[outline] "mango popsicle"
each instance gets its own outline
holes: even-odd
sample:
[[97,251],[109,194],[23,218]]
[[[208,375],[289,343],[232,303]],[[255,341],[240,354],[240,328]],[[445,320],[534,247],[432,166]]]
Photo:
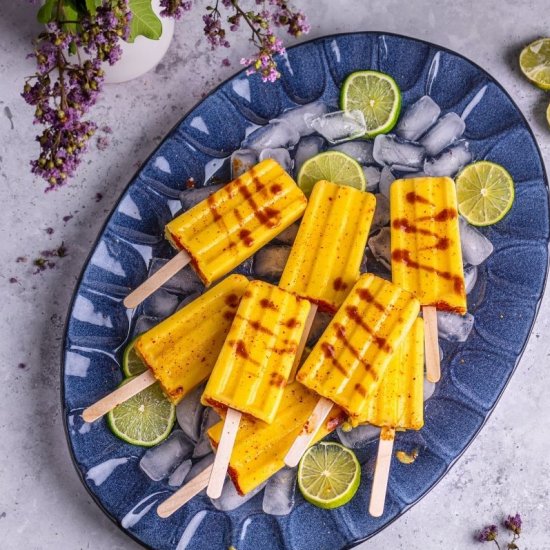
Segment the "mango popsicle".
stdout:
[[[285,387],[280,407],[274,422],[270,424],[247,417],[242,419],[229,465],[228,472],[239,494],[245,495],[267,480],[284,466],[284,456],[311,413],[317,401],[316,395],[297,382],[293,382]],[[192,480],[173,494],[158,507],[157,512],[162,517],[168,517],[172,514],[207,486],[211,468]],[[322,439],[345,420],[345,413],[335,406],[317,433],[312,444]],[[219,422],[208,430],[208,434],[213,448],[216,449],[220,441],[223,429],[223,422]]]
[[428,379],[436,383],[440,377],[439,350],[437,338],[437,328],[436,309],[464,314],[467,309],[458,221],[456,190],[452,179],[443,177],[428,177],[393,181],[390,190],[391,246],[392,281],[415,294],[423,307],[425,322],[426,365]]
[[227,410],[224,426],[207,491],[208,496],[215,499],[220,496],[242,414],[269,423],[274,421],[298,351],[303,343],[302,336],[311,306],[309,302],[279,288],[261,281],[252,281],[248,286],[237,311],[236,316],[202,396],[202,402],[219,410]]
[[175,404],[210,375],[235,315],[240,301],[248,285],[248,279],[240,275],[230,275],[203,295],[137,338],[135,349],[149,369],[83,411],[83,417],[86,422],[92,422],[158,380],[167,397]]
[[343,408],[348,415],[352,425],[358,425],[366,413],[370,397],[374,394],[383,378],[392,356],[411,328],[419,312],[419,304],[412,294],[391,283],[371,274],[364,274],[359,279],[304,363],[296,379],[315,392]]
[[369,509],[371,515],[378,517],[383,514],[387,485],[393,450],[393,443],[396,430],[419,430],[423,427],[424,342],[423,320],[419,318],[415,322],[411,330],[393,357],[381,383],[373,397],[369,400],[367,410],[363,418],[367,422],[382,428],[381,432]]
[[222,410],[232,408],[252,417],[270,423],[274,421],[298,348],[310,308],[309,302],[279,288],[261,281],[253,281],[248,284],[245,292],[202,397],[203,404]]
[[310,196],[308,204],[288,260],[280,280],[279,286],[311,301],[324,310],[335,312],[341,304],[359,277],[361,264],[376,204],[376,200],[373,194],[323,180],[316,183]]
[[307,203],[306,197],[291,178],[278,163],[271,159],[266,159],[211,195],[205,200],[178,216],[166,225],[165,234],[168,241],[180,252],[167,264],[125,298],[124,305],[130,308],[134,308],[189,262],[207,286],[233,269],[302,216]]
[[336,403],[348,414],[350,423],[355,426],[359,424],[367,409],[368,400],[376,390],[394,353],[410,329],[419,313],[419,304],[412,294],[391,283],[371,274],[364,274],[359,279],[305,361],[296,379],[315,392],[321,397],[308,421],[285,457],[285,465],[292,467],[298,464],[317,428]]
[[231,275],[189,304],[137,338],[135,348],[138,354],[159,382],[164,392],[174,404],[179,403],[186,394],[208,378],[214,366],[236,313],[237,308],[249,282],[246,277],[239,275]]

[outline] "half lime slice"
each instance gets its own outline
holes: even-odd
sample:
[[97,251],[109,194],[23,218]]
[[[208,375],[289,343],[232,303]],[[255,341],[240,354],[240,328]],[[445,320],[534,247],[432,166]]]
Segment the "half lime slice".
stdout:
[[550,90],[550,38],[542,38],[531,43],[522,50],[519,60],[520,67],[523,73],[530,81],[543,90]]
[[339,151],[328,151],[319,154],[307,160],[303,165],[298,175],[298,185],[305,194],[309,196],[315,183],[321,180],[327,180],[335,184],[346,185],[364,191],[366,186],[366,180],[361,166],[353,158]]
[[356,492],[359,486],[361,475],[360,465],[354,453],[342,445],[332,442],[322,442],[309,448],[301,459],[297,474],[298,485],[302,494],[307,501],[321,508],[328,509],[337,508],[349,502]]
[[123,355],[122,364],[123,372],[126,377],[130,377],[141,373],[147,371],[147,366],[143,362],[135,350],[134,346],[136,341],[138,337],[136,337],[130,342],[129,342],[124,351]]
[[389,132],[396,125],[401,109],[401,92],[394,79],[387,74],[375,71],[366,70],[352,73],[347,77],[342,86],[340,94],[340,107],[344,110],[351,110],[358,109],[363,112],[367,127],[366,137],[372,138],[376,135]]
[[[130,444],[146,447],[154,446],[164,440],[170,434],[176,418],[176,408],[165,396],[159,384],[155,383],[110,411],[107,416],[107,421],[111,430],[116,436]],[[134,378],[134,377],[123,380],[122,385]]]
[[495,163],[487,161],[481,161],[466,166],[456,178],[456,186],[459,212],[470,224],[478,226],[486,226],[494,224],[501,220],[509,211],[513,204],[515,193],[513,180],[509,173],[501,166]]

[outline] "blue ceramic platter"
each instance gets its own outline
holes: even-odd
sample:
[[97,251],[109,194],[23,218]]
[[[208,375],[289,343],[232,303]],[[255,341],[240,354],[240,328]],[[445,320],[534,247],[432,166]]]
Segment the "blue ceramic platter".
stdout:
[[[180,121],[131,182],[104,227],[84,269],[72,302],[66,332],[62,378],[64,414],[68,440],[77,470],[88,491],[109,517],[145,546],[157,549],[254,549],[333,550],[351,546],[377,533],[425,495],[445,474],[478,433],[510,379],[527,341],[545,284],[549,230],[548,189],[540,153],[524,117],[501,86],[483,70],[461,56],[437,46],[401,36],[376,33],[358,33],[325,37],[291,48],[281,62],[282,79],[274,85],[262,84],[258,78],[238,74],[215,90]],[[469,297],[469,311],[475,315],[475,325],[465,343],[441,342],[444,354],[442,381],[427,404],[422,432],[401,434],[396,445],[421,447],[418,459],[409,466],[393,461],[385,514],[377,520],[368,514],[372,459],[376,450],[375,440],[357,452],[363,466],[363,480],[356,496],[347,506],[328,512],[305,503],[298,494],[294,510],[287,517],[263,514],[261,493],[233,512],[219,512],[202,493],[169,519],[161,520],[155,513],[156,505],[173,491],[165,481],[154,482],[139,469],[139,460],[145,450],[124,443],[112,435],[104,420],[85,426],[80,419],[81,410],[115,388],[122,379],[120,364],[122,349],[139,327],[155,321],[155,303],[146,302],[134,313],[125,310],[121,300],[146,277],[150,258],[169,258],[173,253],[162,237],[164,224],[180,209],[179,195],[190,177],[200,186],[212,175],[225,182],[229,179],[227,158],[251,131],[289,108],[321,99],[335,109],[341,82],[352,70],[373,69],[391,73],[402,90],[404,108],[428,92],[445,112],[461,112],[477,96],[482,98],[468,116],[465,135],[475,159],[488,159],[506,166],[516,183],[516,201],[504,221],[482,230],[496,248],[492,256],[480,266],[477,282]],[[168,290],[162,295],[169,307],[184,297]],[[241,269],[250,270],[250,261]]]

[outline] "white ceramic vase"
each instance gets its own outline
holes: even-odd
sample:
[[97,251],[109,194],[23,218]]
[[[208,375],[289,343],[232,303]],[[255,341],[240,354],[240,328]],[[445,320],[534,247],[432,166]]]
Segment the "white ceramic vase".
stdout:
[[[121,59],[117,61],[114,65],[104,64],[103,68],[105,72],[105,82],[111,84],[125,82],[139,77],[155,67],[161,60],[164,56],[172,40],[174,31],[175,22],[173,18],[160,17],[162,24],[162,32],[161,37],[157,40],[152,40],[142,36],[138,36],[133,43],[129,43],[122,41],[120,43],[123,53]],[[152,0],[152,6],[155,13],[159,16],[160,12],[160,0]]]

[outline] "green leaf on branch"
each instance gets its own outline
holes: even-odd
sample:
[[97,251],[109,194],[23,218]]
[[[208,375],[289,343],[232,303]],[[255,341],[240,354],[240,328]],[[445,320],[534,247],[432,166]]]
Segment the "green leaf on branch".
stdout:
[[87,10],[90,15],[95,15],[98,7],[99,7],[103,4],[103,0],[85,0],[85,5]]
[[56,16],[57,0],[46,0],[39,10],[37,14],[37,20],[41,23],[46,24],[54,20]]
[[60,7],[61,15],[61,19],[68,22],[63,24],[63,29],[73,34],[77,34],[77,29],[78,25],[74,22],[81,20],[81,16],[78,10],[72,2],[68,1],[66,2],[62,2]]
[[154,12],[151,5],[151,0],[129,0],[129,6],[132,13],[132,18],[130,28],[130,35],[127,42],[134,42],[135,38],[140,35],[153,40],[158,40],[162,33],[162,24],[160,20]]

